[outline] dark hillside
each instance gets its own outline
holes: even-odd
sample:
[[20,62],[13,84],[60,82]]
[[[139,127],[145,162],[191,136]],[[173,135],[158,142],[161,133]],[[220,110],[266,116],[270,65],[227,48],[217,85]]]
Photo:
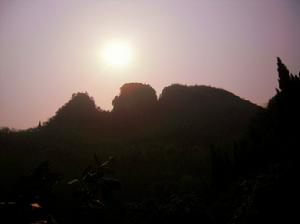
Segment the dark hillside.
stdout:
[[[61,210],[81,207],[82,203],[91,202],[99,197],[108,201],[110,193],[106,193],[100,197],[93,193],[95,189],[101,189],[105,192],[109,191],[111,185],[117,187],[119,183],[113,178],[118,177],[122,187],[118,200],[134,205],[147,210],[147,203],[155,203],[151,206],[162,206],[161,211],[165,215],[176,205],[180,209],[185,209],[191,199],[197,205],[203,213],[202,219],[208,220],[207,216],[200,205],[202,194],[210,189],[217,182],[216,178],[220,177],[219,168],[224,170],[223,181],[227,176],[227,168],[228,162],[223,161],[225,155],[232,152],[231,143],[246,133],[247,128],[258,112],[264,112],[264,109],[225,90],[204,86],[188,86],[176,84],[164,88],[158,99],[155,90],[149,85],[138,83],[127,83],[120,88],[120,94],[114,98],[112,112],[103,111],[96,106],[93,98],[86,93],[79,93],[73,94],[69,102],[62,106],[51,119],[35,128],[23,131],[12,131],[6,128],[0,131],[0,162],[2,167],[0,174],[4,183],[2,192],[8,192],[12,195],[24,198],[31,198],[36,194],[40,202],[46,204],[58,213],[58,217],[70,217],[70,215],[60,214]],[[70,180],[89,175],[86,170],[92,170],[93,158],[97,154],[96,164],[109,158],[114,168],[103,171],[99,176],[92,176],[91,183],[84,179],[80,179],[81,185],[88,188],[78,189],[84,194],[79,197],[86,202],[76,200],[76,188],[67,184]],[[221,150],[212,150],[211,145],[222,145]],[[52,193],[56,195],[56,200],[46,192],[51,188]],[[43,175],[50,176],[49,183],[43,179]],[[129,206],[123,204],[131,212],[138,212]],[[155,212],[151,208],[149,213],[152,217]],[[35,171],[43,168],[36,177]],[[20,188],[26,182],[26,190]],[[47,188],[41,189],[45,182]],[[99,181],[100,185],[94,186]]]
[[251,119],[257,112],[263,109],[248,101],[244,100],[237,96],[225,90],[207,86],[187,86],[176,84],[174,84],[163,89],[162,93],[159,99],[159,106],[162,113],[163,119],[167,124],[169,130],[175,131],[180,135],[186,135],[190,138],[194,137],[200,141],[209,141],[209,143],[215,143],[219,140],[237,138],[245,130]]

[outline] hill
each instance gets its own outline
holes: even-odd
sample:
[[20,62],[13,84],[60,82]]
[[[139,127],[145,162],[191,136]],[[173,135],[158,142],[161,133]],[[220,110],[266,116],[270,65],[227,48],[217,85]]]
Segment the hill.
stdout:
[[[260,111],[264,109],[225,90],[207,86],[188,86],[176,84],[164,88],[159,97],[150,85],[139,83],[126,83],[120,89],[120,94],[113,99],[113,108],[111,112],[105,111],[97,107],[92,97],[85,93],[75,93],[67,103],[60,108],[52,118],[35,128],[17,132],[5,129],[0,132],[1,162],[2,167],[0,173],[3,183],[1,192],[11,192],[11,195],[24,195],[23,189],[19,193],[20,180],[36,178],[36,171],[42,177],[31,184],[38,184],[38,189],[46,183],[48,195],[43,203],[49,204],[48,186],[56,186],[53,190],[59,201],[53,202],[55,209],[64,209],[83,203],[79,201],[74,202],[72,187],[67,184],[68,181],[81,175],[82,171],[91,169],[92,158],[97,154],[97,161],[104,161],[111,157],[115,158],[113,167],[122,186],[122,198],[126,201],[140,201],[160,198],[166,201],[173,194],[180,194],[195,189],[199,192],[206,192],[212,185],[215,155],[212,151],[212,145],[222,145],[222,154],[230,153],[231,149],[226,146],[231,144],[245,133],[253,117]],[[60,180],[59,184],[52,180],[53,175]],[[43,175],[50,176],[49,184]]]
[[[176,84],[164,88],[161,94],[158,98],[155,91],[150,85],[138,83],[126,83],[120,89],[120,94],[113,99],[113,108],[111,112],[104,111],[97,107],[92,97],[85,93],[79,93],[73,94],[69,102],[61,107],[51,119],[35,128],[24,131],[7,133],[3,131],[0,140],[2,151],[16,158],[10,160],[16,162],[17,167],[24,166],[26,167],[46,159],[51,159],[60,164],[67,160],[71,167],[80,167],[88,162],[82,158],[88,158],[95,152],[105,155],[111,154],[118,155],[117,151],[121,148],[129,148],[134,145],[149,143],[153,144],[174,145],[182,144],[187,145],[196,145],[206,148],[213,144],[231,142],[241,136],[244,132],[255,114],[263,109],[254,104],[239,97],[225,90],[207,86],[188,86]],[[20,163],[17,159],[27,157],[32,152],[30,157]],[[22,168],[21,171],[28,170]]]
[[111,112],[105,112],[96,106],[93,99],[86,93],[81,93],[73,94],[71,100],[58,110],[55,116],[49,119],[40,129],[46,133],[56,132],[68,134],[73,133],[87,137],[96,136],[100,139],[136,139],[161,139],[173,141],[184,140],[182,141],[201,142],[208,145],[218,141],[234,139],[241,135],[249,123],[251,119],[261,108],[248,101],[244,100],[225,90],[206,86],[188,86],[176,84],[164,88],[158,99],[155,90],[149,85],[138,83],[126,83],[120,89],[120,94],[113,99],[113,108]]

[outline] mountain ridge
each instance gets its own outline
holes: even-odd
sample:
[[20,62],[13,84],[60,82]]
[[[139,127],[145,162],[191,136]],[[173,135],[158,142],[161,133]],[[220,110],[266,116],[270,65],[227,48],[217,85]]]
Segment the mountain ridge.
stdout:
[[55,115],[37,129],[52,132],[70,132],[87,133],[84,135],[93,135],[104,138],[140,138],[138,137],[146,138],[154,136],[164,138],[169,135],[171,139],[185,138],[192,139],[192,141],[207,138],[220,136],[227,132],[227,136],[234,137],[247,127],[252,117],[263,108],[228,91],[220,88],[202,85],[195,85],[191,86],[179,84],[173,84],[164,88],[158,97],[156,92],[149,84],[137,83],[125,83],[120,89],[120,93],[112,100],[113,108],[111,111],[106,111],[97,106],[93,98],[87,93],[80,92],[73,94],[71,99],[58,110]]

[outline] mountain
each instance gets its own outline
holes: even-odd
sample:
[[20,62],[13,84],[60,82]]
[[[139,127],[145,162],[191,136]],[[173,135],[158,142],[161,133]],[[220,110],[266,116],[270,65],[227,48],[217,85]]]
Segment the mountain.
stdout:
[[44,128],[45,127],[57,130],[58,129],[65,129],[69,130],[71,129],[75,130],[85,128],[83,129],[88,129],[93,127],[102,120],[106,113],[95,105],[94,99],[87,94],[89,93],[78,93],[74,93],[71,98],[66,104],[59,108],[55,115],[51,118],[44,124]]
[[86,136],[96,136],[100,139],[118,139],[122,138],[131,139],[161,139],[173,141],[182,141],[201,142],[208,145],[214,143],[219,140],[227,140],[236,138],[245,130],[251,119],[262,108],[231,93],[225,90],[207,86],[188,86],[176,84],[164,88],[158,99],[154,89],[149,84],[135,83],[126,83],[120,89],[120,94],[116,96],[112,102],[113,108],[111,112],[107,112],[102,110],[96,106],[93,98],[86,93],[75,93],[70,100],[56,112],[56,115],[43,125],[42,129],[48,133],[55,132],[74,133]]
[[[40,163],[44,161],[51,161],[54,169],[58,173],[62,173],[65,181],[79,174],[81,170],[88,166],[93,155],[97,154],[102,161],[112,155],[118,161],[115,167],[118,171],[118,176],[125,187],[129,188],[126,194],[129,198],[147,194],[162,184],[166,186],[182,180],[182,188],[186,187],[185,182],[190,180],[189,185],[204,188],[208,186],[210,169],[210,145],[234,141],[245,131],[252,118],[262,108],[227,91],[207,86],[188,86],[176,84],[164,88],[161,94],[158,98],[155,91],[150,85],[139,83],[126,83],[120,89],[120,94],[113,99],[113,108],[111,112],[104,111],[97,107],[92,97],[85,93],[79,93],[73,94],[70,100],[57,111],[55,115],[46,122],[33,129],[17,132],[11,132],[4,130],[0,132],[0,162],[4,168],[0,170],[0,174],[9,189],[12,182],[16,181],[19,177],[26,175]],[[203,180],[199,182],[195,177],[203,172]],[[162,177],[167,183],[161,183]],[[149,186],[145,190],[142,186]]]
[[128,83],[123,85],[120,89],[120,94],[114,98],[112,102],[113,108],[113,112],[118,113],[125,113],[125,112],[129,113],[133,113],[136,111],[140,111],[155,107],[157,102],[157,98],[155,90],[149,85],[144,84],[140,83]]
[[214,143],[217,138],[223,138],[236,137],[246,129],[251,119],[258,111],[262,110],[262,108],[225,90],[208,86],[187,86],[178,84],[174,84],[163,89],[159,99],[159,107],[163,117],[163,121],[168,125],[170,130],[179,132],[185,135],[191,135],[205,139],[211,139]]

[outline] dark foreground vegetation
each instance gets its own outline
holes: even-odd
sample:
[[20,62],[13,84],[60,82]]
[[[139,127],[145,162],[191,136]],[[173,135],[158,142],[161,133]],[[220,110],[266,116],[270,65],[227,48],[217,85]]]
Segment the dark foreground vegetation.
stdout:
[[0,129],[0,223],[178,223],[200,223],[207,224],[228,223],[232,224],[269,223],[295,223],[297,219],[296,195],[299,191],[297,181],[300,116],[299,106],[300,92],[300,75],[292,75],[278,57],[279,89],[266,108],[262,108],[240,98],[225,90],[204,86],[196,86],[172,85],[164,89],[158,99],[154,89],[148,85],[137,83],[130,83],[122,86],[119,94],[113,101],[113,110],[109,112],[101,110],[87,93],[77,93],[45,123],[39,123],[37,127],[23,131],[16,131],[5,128]]

